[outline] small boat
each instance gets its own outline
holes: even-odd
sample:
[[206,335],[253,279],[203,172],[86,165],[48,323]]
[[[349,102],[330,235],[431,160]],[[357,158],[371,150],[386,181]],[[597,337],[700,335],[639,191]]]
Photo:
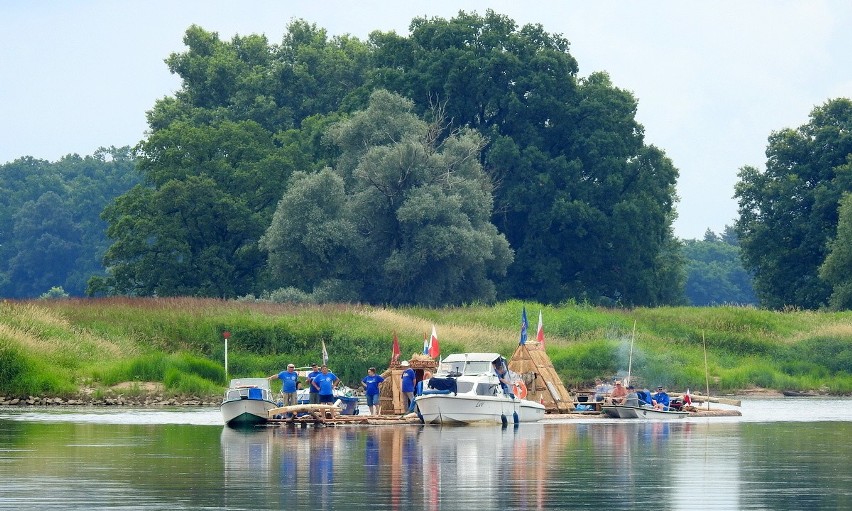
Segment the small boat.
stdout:
[[782,390],[782,394],[787,397],[815,397],[819,394],[812,392],[807,391],[789,390]]
[[630,419],[682,419],[689,415],[689,411],[663,410],[656,409],[650,406],[643,406],[623,405],[607,404],[602,407],[602,412],[611,418]]
[[233,427],[260,424],[268,421],[268,411],[277,406],[270,390],[269,381],[265,378],[245,378],[241,379],[232,379],[226,392],[220,408],[225,424]]
[[544,417],[545,408],[542,404],[527,400],[505,391],[493,369],[492,362],[505,360],[497,353],[463,353],[450,355],[443,359],[434,376],[423,383],[424,391],[414,399],[418,413],[424,423],[431,424],[456,424],[493,423],[502,424],[539,421]]

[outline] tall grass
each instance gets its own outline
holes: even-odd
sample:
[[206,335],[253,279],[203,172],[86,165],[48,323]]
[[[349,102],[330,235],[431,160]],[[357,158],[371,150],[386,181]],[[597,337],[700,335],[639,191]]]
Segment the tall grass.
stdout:
[[356,386],[370,365],[382,370],[389,363],[393,333],[399,336],[403,359],[422,351],[423,337],[436,328],[443,354],[464,351],[494,351],[509,356],[518,344],[522,308],[527,308],[530,339],[534,338],[539,310],[543,315],[547,352],[566,385],[581,387],[597,377],[626,376],[632,342],[632,378],[642,384],[704,389],[705,383],[704,347],[712,390],[730,392],[755,386],[774,388],[824,388],[838,393],[852,390],[852,313],[776,312],[737,307],[608,309],[572,303],[556,307],[512,300],[492,306],[473,305],[433,309],[414,307],[395,309],[354,305],[296,305],[190,298],[156,299],[109,299],[0,302],[0,337],[4,367],[0,392],[57,392],[84,381],[106,387],[122,382],[163,381],[168,391],[196,393],[225,385],[223,331],[229,331],[229,376],[265,376],[283,369],[288,362],[301,366],[320,361],[323,341],[328,349],[332,369],[348,384]]

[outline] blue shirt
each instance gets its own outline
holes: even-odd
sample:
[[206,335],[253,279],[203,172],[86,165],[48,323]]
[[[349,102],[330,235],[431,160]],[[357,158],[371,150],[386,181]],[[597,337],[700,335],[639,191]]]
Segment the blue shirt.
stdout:
[[282,392],[287,393],[292,393],[297,391],[298,373],[294,371],[292,373],[288,371],[283,371],[278,374],[278,378],[282,381]]
[[319,391],[318,391],[320,395],[332,395],[333,393],[334,382],[338,379],[333,373],[330,372],[326,374],[320,373],[314,377],[313,381],[319,386]]
[[663,406],[667,410],[670,404],[670,397],[663,390],[654,394],[653,398],[658,404]]
[[375,375],[369,375],[362,379],[362,382],[365,386],[367,395],[376,395],[380,393],[379,386],[384,380],[383,376]]
[[307,382],[309,385],[309,392],[312,393],[317,393],[318,391],[311,383],[316,376],[322,374],[320,371],[313,371],[307,374]]
[[410,368],[405,370],[402,374],[402,385],[401,392],[414,392],[415,388],[415,382],[416,376],[414,371]]

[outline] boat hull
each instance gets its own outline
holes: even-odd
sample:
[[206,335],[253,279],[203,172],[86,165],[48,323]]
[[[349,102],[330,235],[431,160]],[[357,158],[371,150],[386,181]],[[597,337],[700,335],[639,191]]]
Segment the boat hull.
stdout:
[[666,411],[662,410],[657,410],[649,407],[645,407],[625,405],[606,405],[601,409],[605,414],[611,418],[632,419],[644,419],[659,420],[682,419],[690,414],[687,412],[670,410]]
[[250,426],[265,423],[268,419],[268,411],[276,407],[276,403],[264,400],[246,399],[238,399],[240,400],[224,401],[221,406],[221,411],[224,422],[230,426]]
[[544,417],[545,410],[544,406],[533,402],[501,396],[477,396],[442,394],[426,394],[416,398],[417,407],[424,423],[445,425],[454,424],[460,425],[481,423],[506,424],[525,422],[534,422],[540,420]]

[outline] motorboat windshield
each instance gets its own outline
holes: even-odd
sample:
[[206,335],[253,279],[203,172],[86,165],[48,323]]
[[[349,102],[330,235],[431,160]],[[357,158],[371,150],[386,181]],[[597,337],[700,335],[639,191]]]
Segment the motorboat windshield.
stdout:
[[477,376],[487,374],[493,371],[492,362],[501,356],[495,353],[468,353],[466,354],[457,354],[451,355],[442,361],[438,369],[436,376],[450,377],[467,376]]

